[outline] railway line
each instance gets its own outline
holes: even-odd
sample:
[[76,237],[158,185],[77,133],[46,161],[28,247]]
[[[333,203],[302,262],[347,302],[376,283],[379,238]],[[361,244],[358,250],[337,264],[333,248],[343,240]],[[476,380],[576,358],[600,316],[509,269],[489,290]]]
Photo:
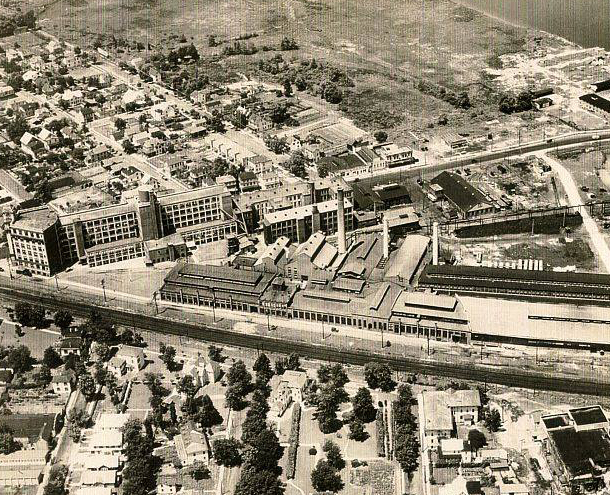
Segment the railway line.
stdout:
[[559,376],[543,373],[529,372],[522,369],[508,370],[500,370],[471,363],[465,364],[437,362],[410,357],[398,357],[358,351],[338,349],[322,345],[287,341],[272,337],[244,334],[211,326],[170,320],[157,316],[138,314],[134,319],[134,312],[126,310],[66,299],[43,293],[34,294],[30,291],[4,287],[0,287],[0,298],[14,302],[23,301],[36,303],[54,309],[67,309],[77,316],[87,316],[93,309],[102,310],[104,315],[115,323],[146,331],[164,334],[179,335],[216,344],[265,350],[285,354],[296,352],[307,358],[362,366],[368,362],[375,361],[388,364],[395,370],[437,376],[447,377],[459,380],[470,380],[513,387],[601,396],[610,396],[610,384],[591,379]]

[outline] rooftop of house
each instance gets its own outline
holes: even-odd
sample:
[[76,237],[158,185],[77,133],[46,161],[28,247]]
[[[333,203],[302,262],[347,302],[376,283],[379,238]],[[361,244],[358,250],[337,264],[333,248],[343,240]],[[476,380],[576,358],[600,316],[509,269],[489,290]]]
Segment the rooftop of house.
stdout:
[[15,438],[28,438],[29,443],[34,443],[40,439],[49,442],[53,436],[56,417],[56,414],[14,414],[10,415],[4,415],[0,416],[0,425],[4,425],[10,428],[14,433]]
[[130,418],[130,414],[110,413],[102,413],[97,420],[94,427],[101,429],[115,429],[117,430],[123,428]]

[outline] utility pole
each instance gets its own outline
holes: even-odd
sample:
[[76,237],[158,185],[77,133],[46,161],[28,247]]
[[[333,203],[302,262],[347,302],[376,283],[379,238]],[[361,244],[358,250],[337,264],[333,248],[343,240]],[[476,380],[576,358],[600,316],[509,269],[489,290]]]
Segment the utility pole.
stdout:
[[105,288],[105,279],[103,279],[101,280],[101,284],[103,291],[103,295],[104,303],[108,302],[107,301],[106,293]]
[[54,275],[56,286],[57,291],[59,292],[60,288],[59,287],[57,274]]
[[159,309],[158,311],[158,306],[156,296],[157,298],[157,292],[156,290],[153,294],[153,300],[155,307],[155,314],[158,315]]

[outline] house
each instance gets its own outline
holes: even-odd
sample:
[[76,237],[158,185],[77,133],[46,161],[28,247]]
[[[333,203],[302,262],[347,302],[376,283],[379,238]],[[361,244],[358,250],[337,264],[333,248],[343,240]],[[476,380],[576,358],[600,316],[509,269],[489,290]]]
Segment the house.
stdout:
[[174,437],[174,441],[178,456],[183,466],[191,465],[196,462],[202,462],[208,465],[211,453],[208,440],[206,435],[194,429],[194,425],[190,424],[182,429],[180,434]]
[[95,429],[98,431],[121,431],[130,418],[130,414],[110,413],[102,413],[99,417],[95,424]]
[[25,132],[20,139],[20,144],[22,150],[33,158],[36,159],[38,155],[44,152],[45,147],[42,141],[33,135],[29,132]]
[[271,380],[269,384],[272,390],[271,397],[271,414],[277,417],[281,417],[292,402],[302,402],[302,393],[304,390],[308,379],[305,372],[295,371],[288,370],[282,375],[275,375]]
[[74,119],[78,124],[83,125],[86,123],[89,123],[93,121],[95,117],[95,111],[90,107],[86,106],[82,106],[72,113]]
[[115,356],[121,358],[122,358],[126,361],[126,365],[128,369],[136,371],[140,371],[145,365],[145,357],[144,352],[141,348],[137,347],[122,345]]
[[246,171],[239,174],[239,187],[241,192],[245,192],[255,190],[260,188],[257,176],[254,172]]
[[60,102],[64,102],[67,107],[72,108],[82,104],[84,101],[84,96],[82,91],[78,90],[74,91],[67,89],[60,97]]
[[227,187],[228,190],[233,193],[237,191],[237,182],[234,176],[228,174],[220,176],[215,179],[216,184]]
[[122,452],[123,436],[122,432],[118,430],[95,430],[89,440],[89,444],[88,448],[90,453],[95,454],[119,454]]
[[112,156],[111,150],[104,144],[97,146],[91,150],[88,154],[87,158],[89,163],[93,163],[100,162]]
[[10,98],[14,96],[14,90],[11,86],[5,85],[1,85],[0,88],[0,100],[4,100]]
[[64,358],[72,354],[79,356],[81,355],[82,339],[81,337],[66,337],[61,340],[59,349],[61,358]]
[[116,454],[92,454],[85,456],[84,462],[84,469],[92,471],[101,471],[118,470],[120,463],[120,456]]
[[500,495],[529,495],[529,489],[526,484],[518,483],[499,483]]
[[69,395],[72,391],[74,387],[76,380],[75,372],[72,370],[66,370],[59,373],[52,377],[51,383],[52,389],[55,394],[62,395]]
[[99,471],[93,470],[86,470],[82,472],[80,482],[82,486],[116,486],[117,482],[117,472],[114,470]]
[[192,376],[196,386],[201,387],[211,383],[216,383],[222,375],[222,370],[218,363],[214,361],[205,359],[199,356],[196,360],[188,363],[183,366],[183,374]]
[[39,133],[37,137],[42,142],[46,149],[53,148],[59,144],[59,137],[54,133],[45,128],[43,128]]
[[107,367],[107,371],[111,373],[118,379],[126,373],[127,369],[127,364],[125,359],[117,356],[113,356],[108,363]]

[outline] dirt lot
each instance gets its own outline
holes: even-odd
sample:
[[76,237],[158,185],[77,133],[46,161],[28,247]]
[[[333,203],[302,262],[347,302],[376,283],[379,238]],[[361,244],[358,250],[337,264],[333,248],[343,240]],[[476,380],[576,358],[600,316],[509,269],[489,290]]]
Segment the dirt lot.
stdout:
[[600,191],[600,189],[610,190],[610,164],[608,157],[610,150],[607,145],[603,146],[596,145],[585,149],[572,152],[562,153],[556,154],[557,157],[570,172],[579,186],[583,186],[589,191],[581,191],[581,196],[583,203],[592,200],[610,200],[610,194]]
[[537,234],[533,236],[526,234],[500,236],[491,240],[480,239],[472,240],[447,239],[444,243],[444,249],[455,254],[463,264],[476,265],[477,261],[476,257],[480,256],[484,265],[496,262],[508,262],[523,259],[543,260],[546,270],[569,267],[585,271],[595,271],[597,267],[597,260],[589,245],[586,233],[583,228],[578,228],[567,239],[562,236]]

